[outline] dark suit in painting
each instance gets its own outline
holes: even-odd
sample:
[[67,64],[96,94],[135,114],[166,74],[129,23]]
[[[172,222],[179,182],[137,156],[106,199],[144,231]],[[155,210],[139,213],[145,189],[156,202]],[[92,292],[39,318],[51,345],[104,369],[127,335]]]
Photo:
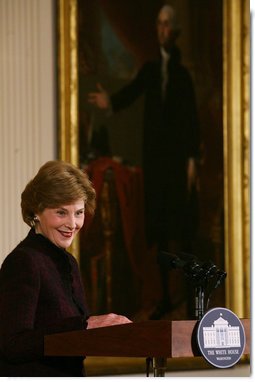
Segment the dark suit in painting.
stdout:
[[144,124],[143,157],[146,223],[147,238],[149,245],[157,244],[161,249],[167,249],[168,240],[174,240],[186,244],[193,238],[197,224],[197,214],[196,195],[195,190],[188,194],[187,183],[187,164],[189,158],[199,158],[199,128],[197,116],[195,97],[192,81],[188,71],[180,64],[180,57],[178,49],[174,46],[171,50],[167,70],[168,80],[164,97],[162,93],[162,81],[161,60],[145,63],[132,82],[111,97],[112,109],[116,112],[130,105],[140,96],[144,94]]
[[83,357],[44,357],[44,335],[59,332],[86,329],[86,319],[88,315],[85,300],[83,286],[81,281],[77,263],[72,255],[56,246],[42,235],[36,234],[32,228],[28,235],[7,257],[2,265],[0,275],[0,376],[33,377],[45,376],[66,377],[83,376]]

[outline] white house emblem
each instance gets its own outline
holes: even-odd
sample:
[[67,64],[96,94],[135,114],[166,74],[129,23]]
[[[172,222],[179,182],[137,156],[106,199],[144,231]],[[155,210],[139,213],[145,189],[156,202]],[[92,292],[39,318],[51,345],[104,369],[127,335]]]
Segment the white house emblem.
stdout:
[[222,368],[232,367],[234,364],[238,362],[243,353],[245,345],[245,334],[243,326],[238,317],[231,311],[225,308],[213,308],[204,315],[199,323],[197,333],[198,346],[202,354],[208,362],[217,367]]

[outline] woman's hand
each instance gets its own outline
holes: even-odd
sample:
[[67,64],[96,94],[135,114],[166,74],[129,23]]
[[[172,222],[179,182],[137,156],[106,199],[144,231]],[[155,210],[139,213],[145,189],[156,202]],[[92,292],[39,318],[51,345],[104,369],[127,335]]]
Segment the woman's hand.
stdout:
[[121,315],[113,314],[115,313],[111,313],[109,314],[94,316],[92,316],[87,320],[88,324],[87,329],[110,326],[122,324],[131,323],[133,322],[126,317]]

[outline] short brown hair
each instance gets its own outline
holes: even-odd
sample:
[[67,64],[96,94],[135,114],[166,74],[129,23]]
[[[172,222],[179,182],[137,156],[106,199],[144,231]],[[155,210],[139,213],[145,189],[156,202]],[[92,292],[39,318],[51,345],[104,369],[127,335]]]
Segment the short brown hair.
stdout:
[[25,223],[32,227],[34,219],[36,213],[41,213],[46,208],[56,208],[66,204],[72,203],[83,198],[87,213],[93,214],[95,209],[96,201],[96,193],[86,173],[73,165],[67,162],[55,160],[46,162],[39,170],[35,177],[28,183],[21,195],[21,207],[23,219]]

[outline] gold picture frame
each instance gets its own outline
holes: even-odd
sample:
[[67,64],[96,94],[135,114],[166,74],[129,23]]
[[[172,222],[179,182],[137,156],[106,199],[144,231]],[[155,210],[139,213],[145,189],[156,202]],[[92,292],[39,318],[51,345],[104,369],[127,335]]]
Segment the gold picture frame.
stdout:
[[[225,241],[225,269],[228,275],[226,279],[226,307],[232,310],[241,318],[250,318],[250,202],[249,198],[250,188],[250,42],[250,9],[248,0],[223,0],[223,120],[224,152],[224,219]],[[78,101],[77,20],[77,0],[57,0],[58,42],[58,84],[59,106],[58,110],[59,120],[59,139],[58,146],[60,159],[69,161],[78,165]],[[79,246],[77,240],[71,249],[79,261]],[[104,364],[107,369],[111,369],[112,361],[108,359]],[[133,361],[134,368],[141,369],[141,362]]]

